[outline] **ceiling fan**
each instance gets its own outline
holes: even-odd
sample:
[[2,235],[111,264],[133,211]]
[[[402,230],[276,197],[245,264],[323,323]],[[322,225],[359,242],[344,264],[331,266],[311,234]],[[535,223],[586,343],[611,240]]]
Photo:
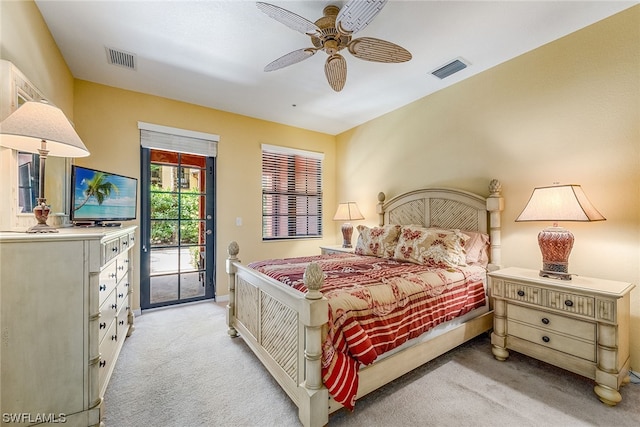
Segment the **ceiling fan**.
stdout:
[[323,16],[314,23],[294,13],[269,3],[257,2],[257,7],[268,16],[303,34],[310,36],[313,46],[293,51],[277,59],[265,66],[264,71],[268,72],[280,69],[302,61],[314,55],[320,49],[329,55],[325,63],[325,74],[331,88],[338,92],[342,90],[346,82],[347,70],[346,59],[338,52],[346,48],[354,56],[363,60],[386,63],[397,63],[409,61],[412,57],[409,51],[393,43],[375,38],[367,37],[352,39],[352,35],[366,27],[375,17],[385,5],[388,0],[349,0],[341,9],[334,5],[326,6],[323,11]]

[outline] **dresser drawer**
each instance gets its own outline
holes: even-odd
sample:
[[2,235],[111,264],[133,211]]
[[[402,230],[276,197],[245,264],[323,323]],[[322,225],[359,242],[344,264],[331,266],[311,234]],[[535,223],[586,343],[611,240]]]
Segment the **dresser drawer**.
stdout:
[[589,322],[570,318],[517,305],[509,304],[507,310],[507,315],[509,319],[517,320],[545,330],[553,331],[562,333],[593,342],[596,340],[596,324]]
[[119,255],[121,251],[120,239],[117,238],[112,240],[106,241],[102,243],[102,264],[105,264],[111,260]]
[[123,340],[128,331],[129,327],[128,320],[128,316],[129,310],[123,306],[118,313],[116,321],[117,325],[116,326],[116,332],[119,338]]
[[98,286],[99,292],[99,305],[101,306],[107,298],[114,290],[117,282],[116,266],[116,262],[112,262],[104,268],[101,272],[99,276],[99,282]]
[[556,350],[593,362],[596,360],[596,349],[595,342],[588,342],[558,334],[549,330],[540,329],[514,320],[508,319],[507,324],[508,335],[520,338],[542,346]]
[[115,363],[115,355],[117,348],[118,341],[117,332],[117,323],[113,317],[111,324],[106,333],[104,338],[99,346],[100,357],[99,368],[99,383],[101,388],[105,382],[109,371],[112,364]]

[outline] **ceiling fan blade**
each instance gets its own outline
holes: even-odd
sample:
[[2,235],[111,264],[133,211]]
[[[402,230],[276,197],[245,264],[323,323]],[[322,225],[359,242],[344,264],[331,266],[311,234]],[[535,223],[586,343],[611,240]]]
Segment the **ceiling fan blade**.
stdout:
[[335,54],[328,57],[325,66],[325,74],[329,84],[334,91],[338,92],[342,90],[346,82],[347,72],[347,67],[345,58],[339,54]]
[[348,51],[358,58],[369,61],[387,63],[396,63],[405,62],[411,60],[412,56],[410,52],[398,45],[387,41],[374,38],[362,37],[351,41],[348,46]]
[[264,71],[267,72],[277,70],[302,61],[314,55],[317,49],[309,48],[304,48],[289,53],[273,61],[266,66],[265,65]]
[[272,18],[282,23],[292,29],[306,35],[315,35],[320,34],[320,29],[312,22],[294,13],[287,10],[271,4],[262,2],[257,2],[256,5],[260,10]]
[[386,4],[387,0],[349,0],[340,10],[336,18],[336,27],[339,32],[348,35],[361,30],[369,24]]

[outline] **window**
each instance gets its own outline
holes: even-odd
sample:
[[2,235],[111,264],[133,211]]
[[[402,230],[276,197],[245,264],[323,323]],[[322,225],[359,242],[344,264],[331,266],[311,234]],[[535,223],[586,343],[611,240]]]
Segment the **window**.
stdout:
[[322,168],[323,154],[314,152],[267,145],[262,145],[262,220],[263,240],[317,237],[322,236]]

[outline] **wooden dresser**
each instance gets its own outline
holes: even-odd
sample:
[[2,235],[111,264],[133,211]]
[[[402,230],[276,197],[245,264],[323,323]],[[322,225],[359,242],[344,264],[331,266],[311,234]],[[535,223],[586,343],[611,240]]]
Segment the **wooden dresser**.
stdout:
[[83,427],[100,424],[103,408],[102,401],[110,377],[126,336],[133,330],[133,313],[131,307],[132,250],[135,240],[135,227],[118,228],[67,228],[51,234],[0,233],[0,410],[3,425],[33,425],[43,421]]
[[635,286],[629,283],[575,276],[567,281],[540,277],[538,271],[515,268],[508,268],[490,273],[490,289],[494,310],[494,329],[491,337],[492,351],[496,359],[505,360],[509,355],[508,348],[595,380],[594,391],[602,402],[612,406],[621,401],[620,386],[629,382],[629,356],[630,292]]

